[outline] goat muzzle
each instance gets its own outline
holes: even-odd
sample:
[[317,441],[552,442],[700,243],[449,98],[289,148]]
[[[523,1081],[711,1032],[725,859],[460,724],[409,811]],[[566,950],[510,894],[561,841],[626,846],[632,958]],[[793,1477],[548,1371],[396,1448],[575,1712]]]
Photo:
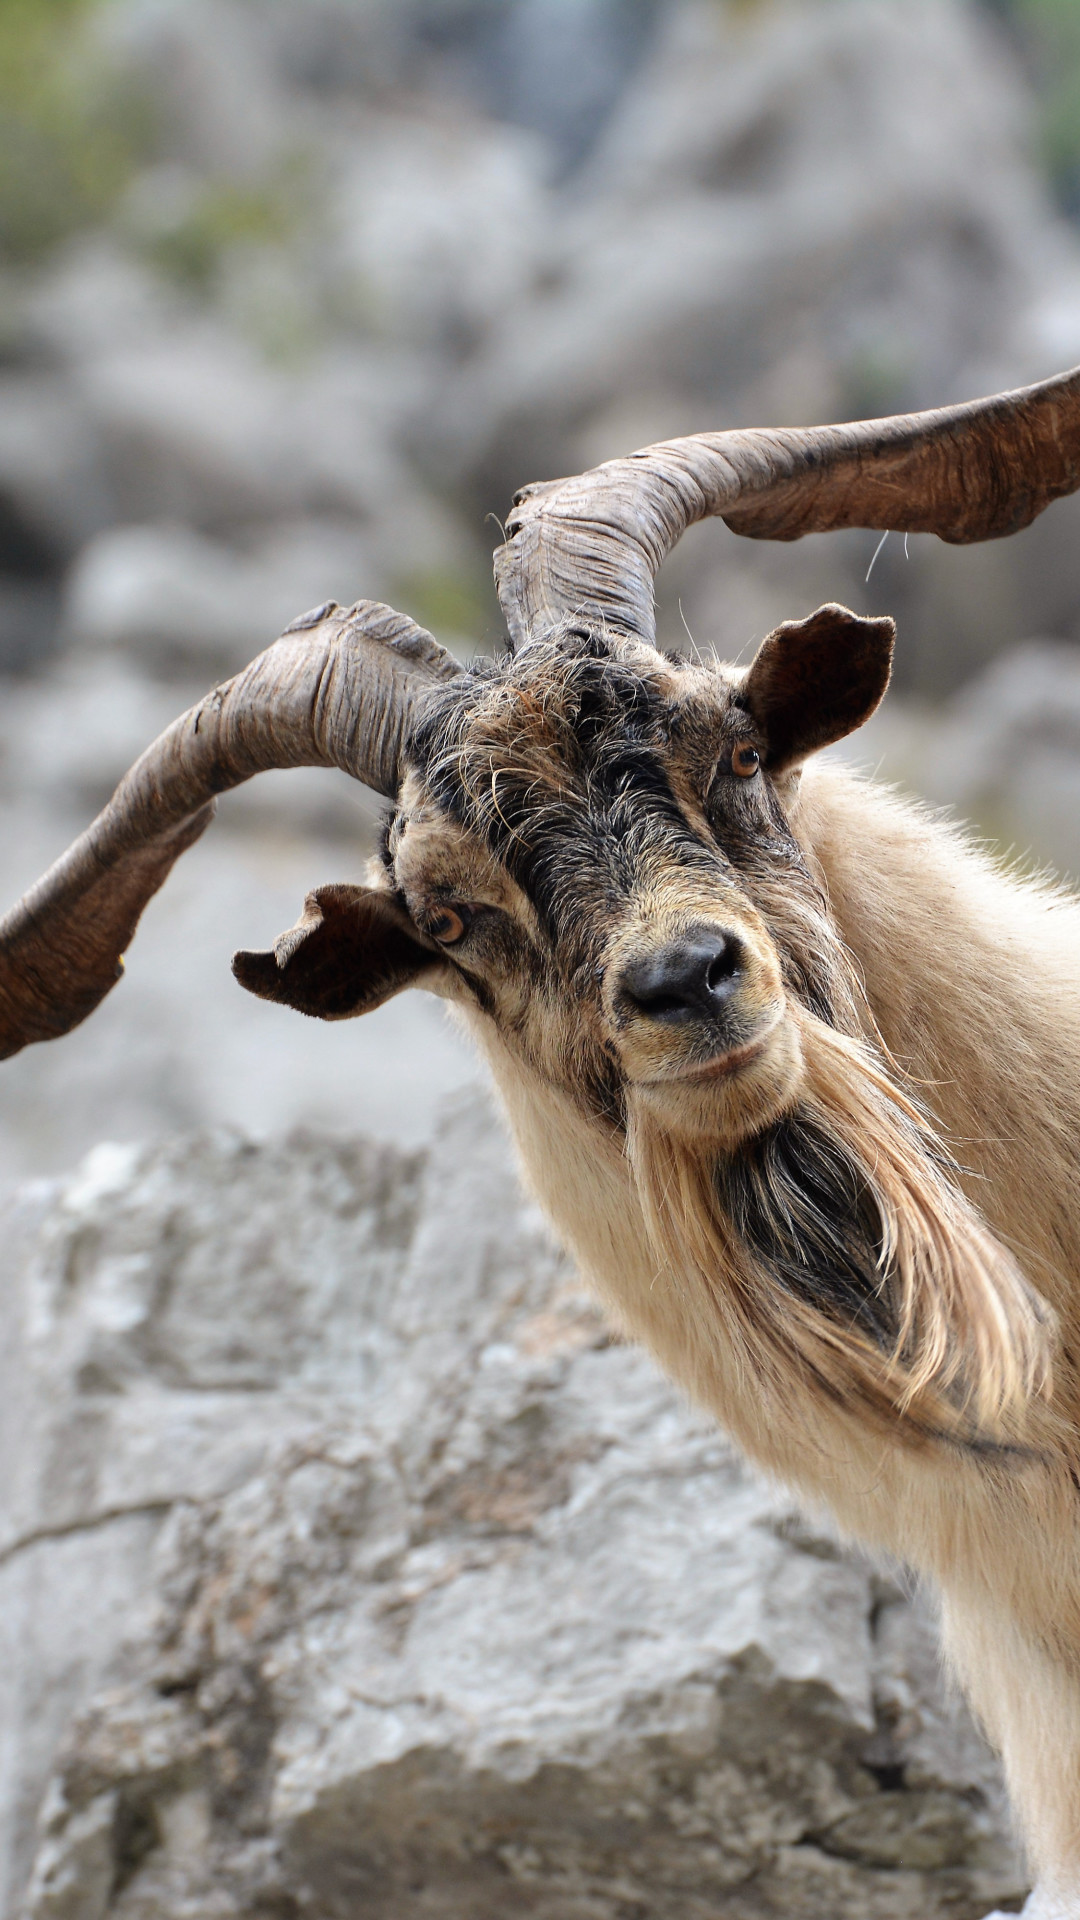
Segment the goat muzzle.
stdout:
[[723,1029],[729,1024],[729,1011],[745,976],[746,948],[738,933],[718,925],[698,924],[682,937],[629,962],[622,970],[615,987],[617,999],[635,1013],[666,1026],[685,1026],[705,1022]]

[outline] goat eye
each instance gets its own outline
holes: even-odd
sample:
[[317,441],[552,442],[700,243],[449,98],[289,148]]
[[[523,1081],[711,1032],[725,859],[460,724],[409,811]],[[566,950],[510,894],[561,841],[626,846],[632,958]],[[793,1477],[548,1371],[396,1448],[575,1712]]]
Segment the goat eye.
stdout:
[[451,945],[459,941],[465,934],[472,916],[468,908],[463,905],[457,907],[443,907],[434,912],[427,924],[427,930],[431,936],[442,944]]
[[757,772],[760,764],[760,756],[756,748],[748,742],[744,741],[736,744],[732,751],[731,760],[732,772],[740,778],[749,779]]

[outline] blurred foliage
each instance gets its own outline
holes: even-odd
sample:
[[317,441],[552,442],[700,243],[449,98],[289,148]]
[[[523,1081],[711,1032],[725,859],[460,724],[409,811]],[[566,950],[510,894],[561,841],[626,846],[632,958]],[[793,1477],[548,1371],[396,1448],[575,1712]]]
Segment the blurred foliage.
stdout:
[[32,260],[71,233],[104,217],[122,193],[149,144],[151,133],[149,106],[131,87],[121,84],[93,48],[90,19],[100,0],[0,0],[0,253],[17,262]]
[[407,606],[412,617],[445,641],[467,635],[473,644],[484,633],[500,634],[505,630],[488,574],[466,572],[460,569],[441,569],[410,573],[398,577],[392,584],[397,603]]
[[260,247],[281,245],[292,237],[301,221],[304,197],[303,169],[298,166],[281,169],[272,178],[249,182],[224,179],[193,180],[180,203],[143,222],[137,238],[142,250],[158,269],[181,285],[202,293],[212,288],[224,256],[236,246]]
[[905,410],[910,404],[913,369],[911,352],[905,352],[901,341],[881,338],[872,343],[854,346],[837,368],[840,386],[836,401],[843,418],[874,418]]
[[1044,158],[1063,208],[1075,217],[1080,216],[1080,0],[985,0],[991,11],[1006,22],[1023,46],[1042,98],[1041,136]]
[[282,163],[269,178],[254,180],[203,179],[187,171],[153,165],[160,142],[151,88],[118,68],[94,30],[108,0],[0,0],[0,257],[15,265],[31,264],[72,234],[116,219],[126,236],[163,274],[190,291],[207,292],[216,286],[224,260],[237,249],[276,248],[297,233],[310,209],[310,182],[301,158]]

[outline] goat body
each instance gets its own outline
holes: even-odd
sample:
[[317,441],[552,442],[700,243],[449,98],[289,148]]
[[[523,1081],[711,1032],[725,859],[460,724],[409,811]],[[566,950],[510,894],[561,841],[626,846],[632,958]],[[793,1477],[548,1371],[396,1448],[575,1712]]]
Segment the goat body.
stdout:
[[392,802],[370,885],[321,887],[271,953],[236,955],[233,971],[250,991],[325,1019],[351,1018],[413,984],[451,1001],[489,1059],[533,1190],[621,1326],[727,1426],[754,1460],[833,1512],[847,1532],[907,1561],[937,1583],[951,1658],[1004,1761],[1040,1879],[1033,1918],[1080,1920],[1080,904],[1048,887],[1004,875],[946,825],[814,755],[859,726],[885,693],[893,625],[828,606],[767,636],[749,669],[695,665],[654,649],[651,577],[685,526],[711,512],[750,537],[786,538],[838,526],[930,530],[953,542],[1001,536],[1080,485],[1080,370],[1027,390],[924,416],[794,432],[712,434],[670,443],[519,495],[495,566],[511,642],[502,658],[465,669],[409,620],[373,603],[319,607],[148,748],[97,821],[0,925],[0,1055],[70,1030],[114,984],[143,905],[211,816],[213,795],[272,765],[337,765]]
[[[662,1266],[632,1162],[566,1098],[527,1070],[485,1019],[466,1015],[492,1067],[519,1147],[526,1179],[622,1330],[652,1350],[664,1369],[713,1412],[756,1462],[831,1511],[852,1538],[881,1548],[930,1575],[941,1594],[947,1652],[989,1736],[1005,1757],[1011,1791],[1043,1883],[1063,1916],[1080,1913],[1080,1507],[1076,1442],[1049,1457],[937,1444],[902,1446],[796,1375],[785,1374],[776,1406],[763,1397],[763,1379],[721,1324],[692,1267]],[[1080,1195],[1075,1177],[1080,1108],[1080,902],[1044,885],[1005,874],[952,828],[840,767],[817,763],[806,770],[792,818],[802,845],[821,871],[839,933],[864,981],[869,1012],[902,1076],[933,1110],[962,1161],[961,1181],[971,1199],[1053,1306],[1061,1328],[1053,1397],[1068,1430],[1080,1423]]]

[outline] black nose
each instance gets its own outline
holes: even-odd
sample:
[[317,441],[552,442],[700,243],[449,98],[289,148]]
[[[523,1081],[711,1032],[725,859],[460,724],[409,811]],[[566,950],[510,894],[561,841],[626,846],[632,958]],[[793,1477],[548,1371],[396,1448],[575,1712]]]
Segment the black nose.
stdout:
[[638,1011],[655,1020],[674,1025],[704,1018],[716,1018],[739,985],[745,958],[743,944],[737,935],[717,927],[705,925],[691,929],[683,938],[625,966],[620,982],[622,992]]

